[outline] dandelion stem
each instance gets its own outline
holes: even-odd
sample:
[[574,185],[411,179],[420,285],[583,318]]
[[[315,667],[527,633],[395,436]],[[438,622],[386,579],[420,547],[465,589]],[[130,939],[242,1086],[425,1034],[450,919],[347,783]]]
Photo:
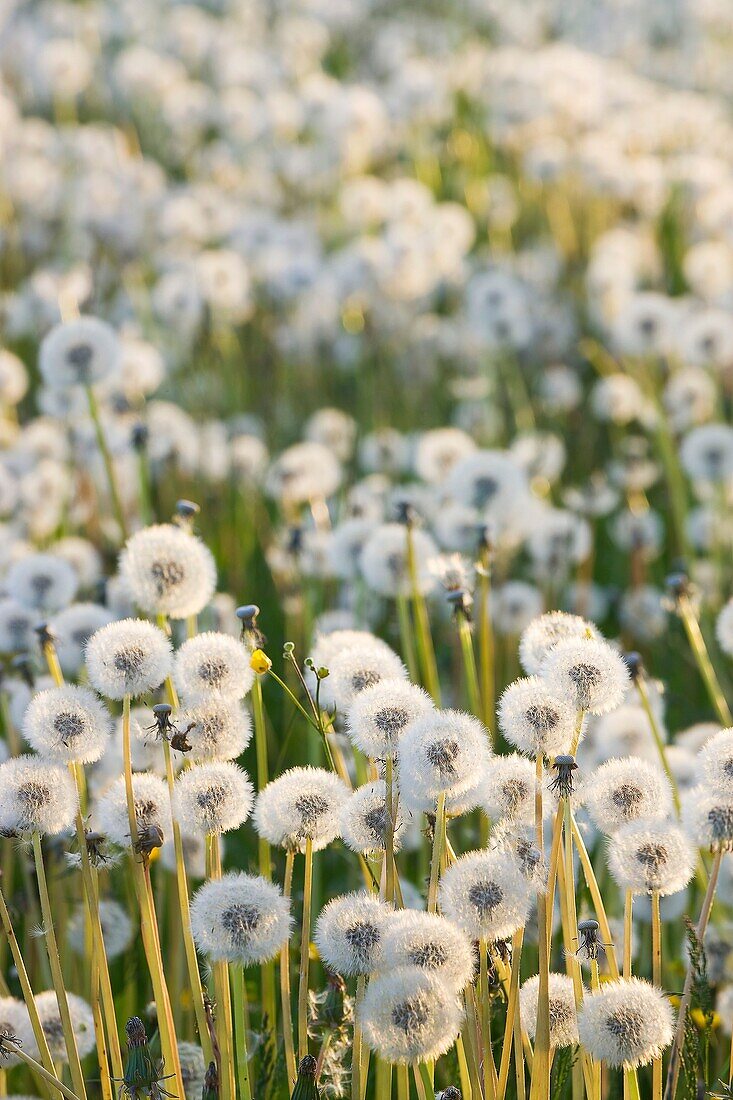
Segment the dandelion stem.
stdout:
[[44,935],[67,1053],[70,1072],[73,1086],[81,1100],[86,1099],[86,1090],[62,972],[53,922],[52,910],[45,871],[40,832],[34,831],[32,835],[32,844],[44,929]]
[[389,903],[394,902],[395,894],[395,869],[394,846],[395,812],[394,800],[395,796],[394,785],[394,763],[392,755],[388,753],[385,764],[386,798],[385,859],[385,900]]
[[495,648],[490,606],[491,594],[491,555],[489,546],[485,545],[480,556],[478,625],[480,676],[481,680],[482,718],[487,728],[491,730],[494,724],[495,716]]
[[[652,979],[654,986],[658,989],[662,989],[662,957],[660,895],[658,890],[653,890],[651,896],[652,930]],[[654,1058],[652,1065],[652,1100],[662,1100],[662,1058]]]
[[620,974],[610,928],[601,892],[584,842],[571,810],[571,820],[574,843],[579,855],[586,884],[590,893],[603,940],[611,978],[618,979]]
[[[267,732],[262,694],[262,688],[259,675],[255,673],[255,679],[252,689],[252,704],[254,724],[258,791],[263,790],[269,780]],[[263,1019],[267,1018],[267,1026],[274,1035],[277,1029],[277,1018],[274,965],[271,961],[261,965],[261,973],[263,1008]],[[262,836],[258,836],[258,858],[260,875],[268,881],[272,879],[271,849],[268,840]]]
[[[548,894],[545,890],[539,890],[537,905],[539,964],[538,1007],[530,1095],[530,1100],[549,1100],[550,1092],[550,1031],[549,1008],[549,977],[550,949],[547,912]],[[542,753],[536,755],[535,798],[535,843],[540,852],[544,852],[543,813],[543,787],[544,771]]]
[[94,426],[98,447],[103,459],[112,508],[120,530],[122,541],[126,541],[128,534],[127,525],[118,486],[112,458],[101,420],[98,403],[92,386],[86,385],[86,391],[89,411]]
[[723,726],[727,728],[733,726],[733,717],[715,672],[698,619],[688,596],[683,594],[678,597],[678,607],[688,640],[712,704]]
[[408,521],[406,528],[407,550],[407,559],[411,588],[411,594],[416,631],[417,652],[422,671],[423,681],[436,706],[441,706],[440,689],[437,666],[427,610],[424,598],[419,587],[412,526]]
[[230,968],[235,1035],[235,1042],[237,1075],[239,1090],[239,1100],[252,1100],[249,1072],[247,1045],[246,1010],[246,986],[242,964],[230,964]]
[[438,797],[434,828],[433,844],[428,895],[428,912],[433,913],[437,912],[437,898],[439,877],[443,846],[443,839],[445,832],[445,807],[446,797],[445,792],[441,792]]
[[[283,1036],[287,1075],[290,1086],[294,1085],[297,1077],[297,1070],[294,1047],[293,1034],[290,977],[290,954],[289,939],[281,946],[280,955],[280,983],[281,1005],[283,1020]],[[286,853],[286,859],[283,892],[286,899],[290,899],[292,894],[292,883],[295,852],[289,849]]]
[[482,713],[477,669],[470,623],[465,614],[459,612],[459,633],[464,669],[465,683],[470,711],[477,717],[481,717]]
[[[232,1048],[234,1040],[234,1030],[231,993],[227,963],[223,961],[216,961],[213,966],[215,987],[219,1010],[217,1025],[217,1036],[221,1057],[221,1072],[222,1100],[234,1100],[236,1094],[234,1052]],[[217,834],[207,834],[206,839],[206,851],[207,873],[210,879],[220,879],[222,872],[219,838]]]
[[[499,1100],[503,1100],[506,1094],[517,1013],[519,980],[524,929],[520,928],[513,936],[512,945],[512,962],[509,995],[507,1002],[506,1019],[500,1064],[498,1094]],[[515,1058],[519,1057],[516,1050]]]
[[488,1100],[495,1100],[497,1083],[496,1078],[496,1069],[494,1065],[491,1032],[491,1003],[488,979],[488,967],[487,962],[488,946],[485,940],[480,940],[479,945],[479,991],[480,1013],[481,1047],[484,1097]]
[[435,1100],[435,1094],[433,1085],[428,1067],[425,1063],[418,1063],[415,1074],[417,1083],[418,1075],[424,1089],[426,1100]]
[[304,886],[301,935],[298,1003],[298,1044],[300,1061],[308,1054],[308,1022],[307,1018],[308,1004],[309,961],[313,870],[313,848],[312,837],[307,837],[304,856]]
[[57,1090],[69,1100],[82,1100],[74,1092],[65,1085],[54,1073],[50,1072],[42,1065],[18,1046],[14,1044],[13,1049],[13,1054],[22,1060],[32,1071],[52,1088]]
[[408,670],[410,680],[416,684],[419,680],[419,673],[413,637],[413,629],[408,599],[402,595],[397,595],[396,602],[399,624],[402,655]]

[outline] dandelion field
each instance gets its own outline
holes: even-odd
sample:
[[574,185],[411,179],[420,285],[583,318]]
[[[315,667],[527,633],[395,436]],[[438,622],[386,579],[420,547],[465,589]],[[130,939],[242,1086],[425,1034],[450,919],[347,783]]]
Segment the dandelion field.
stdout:
[[681,1100],[733,1096],[733,318],[731,14],[720,2],[424,4],[137,0],[9,2],[0,17],[0,1097],[81,1100]]

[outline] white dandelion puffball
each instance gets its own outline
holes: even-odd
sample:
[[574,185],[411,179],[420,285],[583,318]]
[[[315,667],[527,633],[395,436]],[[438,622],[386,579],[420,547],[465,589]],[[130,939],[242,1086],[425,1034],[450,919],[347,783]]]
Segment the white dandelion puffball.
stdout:
[[104,626],[93,634],[86,646],[86,665],[90,683],[102,695],[114,700],[122,700],[126,695],[137,697],[155,689],[170,675],[172,666],[172,652],[169,640],[163,632],[151,623],[141,619],[124,619]]
[[697,762],[697,772],[700,782],[714,792],[733,796],[733,729],[724,729],[706,741],[698,755]]
[[0,765],[0,834],[13,835],[24,835],[34,832],[44,835],[56,835],[69,829],[73,826],[78,807],[77,788],[67,768],[49,762],[40,757],[28,755],[21,755],[7,760]]
[[587,994],[578,1015],[578,1031],[581,1044],[595,1060],[604,1062],[611,1068],[635,1068],[649,1063],[660,1055],[673,1039],[673,1012],[669,1002],[662,992],[644,980],[632,978],[604,983],[598,991]]
[[[365,635],[366,641],[358,641],[332,653],[329,661],[323,662],[329,671],[329,676],[320,682],[320,704],[323,709],[345,713],[363,691],[384,681],[407,680],[407,670],[396,653],[384,644],[375,645],[370,635]],[[311,673],[307,679],[312,688],[314,682]],[[314,663],[319,666],[314,657]]]
[[346,731],[353,744],[370,759],[380,760],[395,752],[401,735],[410,722],[432,711],[434,707],[432,698],[421,688],[401,678],[397,679],[384,679],[367,687],[354,698],[346,713]]
[[613,710],[623,702],[624,696],[630,684],[630,675],[624,660],[609,644],[601,640],[580,638],[558,642],[549,652],[542,663],[540,674],[553,692],[561,698],[566,699],[578,710],[598,715]]
[[533,757],[541,754],[550,759],[569,752],[577,725],[577,713],[567,702],[553,694],[545,681],[536,675],[528,678],[516,680],[506,688],[499,701],[498,714],[498,724],[506,740],[521,751]]
[[392,1063],[410,1063],[435,1060],[448,1051],[454,1042],[462,1022],[461,1008],[454,989],[434,974],[417,967],[405,967],[379,975],[370,981],[359,1012],[364,1041],[385,1061]]
[[700,785],[691,789],[687,794],[682,806],[682,823],[686,831],[697,847],[710,849],[712,851],[729,851],[733,849],[733,795],[713,792],[709,787]]
[[623,825],[638,819],[665,818],[672,812],[673,803],[671,786],[665,774],[657,767],[637,757],[609,760],[598,768],[581,788],[581,798],[595,826],[602,832],[610,834]]
[[195,1043],[184,1041],[180,1041],[177,1045],[183,1087],[185,1100],[197,1098],[201,1095],[204,1085],[207,1066],[202,1048]]
[[[32,1034],[28,1011],[24,1002],[11,996],[0,996],[0,1036],[11,1036],[21,1040],[30,1033]],[[21,1063],[22,1059],[8,1052],[3,1054],[3,1066],[11,1067]]]
[[90,689],[74,685],[68,685],[40,691],[31,699],[23,717],[22,732],[26,741],[37,753],[55,763],[91,763],[100,759],[106,750],[112,731],[112,722],[107,708]]
[[[98,909],[106,955],[110,960],[121,956],[131,944],[135,929],[124,907],[112,899],[100,899]],[[82,904],[77,908],[69,922],[67,930],[68,942],[73,951],[79,955],[84,955],[88,949],[85,936],[86,904]]]
[[686,887],[694,873],[697,856],[695,848],[681,828],[669,821],[651,820],[636,820],[618,829],[610,839],[608,852],[609,868],[615,880],[623,891],[629,889],[638,894],[657,892],[662,896],[674,894]]
[[184,731],[191,746],[189,758],[194,761],[235,759],[245,750],[251,741],[253,729],[250,715],[238,701],[214,698],[179,712],[176,717],[176,725],[179,730]]
[[[549,973],[549,984],[550,1046],[556,1049],[576,1045],[578,1041],[578,1032],[573,980],[565,974]],[[539,976],[535,975],[524,981],[519,992],[521,1020],[531,1039],[535,1038],[537,1023],[539,992]]]
[[552,611],[544,614],[533,620],[522,633],[520,640],[519,656],[523,668],[528,675],[538,675],[545,658],[558,642],[573,638],[578,639],[586,638],[589,630],[593,638],[601,638],[597,628],[587,620],[579,616],[560,611]]
[[238,639],[230,635],[214,632],[204,632],[184,642],[175,657],[174,677],[177,688],[187,704],[205,703],[217,698],[240,700],[249,692],[254,682],[254,672],[250,666],[250,656],[245,647]]
[[227,873],[219,879],[206,882],[191,899],[191,926],[197,948],[213,961],[238,962],[246,966],[267,961],[275,956],[288,940],[291,930],[290,905],[278,886],[261,877],[240,873]]
[[367,892],[356,892],[332,899],[321,912],[316,923],[314,940],[319,953],[326,965],[335,972],[346,976],[370,974],[380,969],[383,959],[383,942],[389,923],[395,916],[393,908]]
[[339,835],[340,817],[350,795],[349,789],[337,775],[322,768],[296,767],[287,771],[264,787],[255,801],[254,822],[257,833],[275,845],[300,851],[305,851],[306,841],[310,838],[314,852],[323,849]]
[[[140,837],[150,830],[161,830],[164,839],[172,835],[170,799],[166,783],[160,776],[147,772],[133,773],[132,783],[137,832]],[[130,824],[126,794],[125,778],[123,774],[102,790],[96,801],[94,817],[100,830],[115,844],[123,848],[131,846]]]
[[185,769],[176,781],[173,798],[173,813],[180,825],[182,833],[194,835],[202,832],[206,834],[220,834],[238,828],[250,815],[254,800],[254,790],[246,772],[235,763],[227,761],[217,761],[198,765]]
[[733,657],[733,597],[723,607],[718,616],[716,623],[716,637],[723,652],[729,657]]
[[216,568],[213,556],[201,540],[174,524],[159,524],[142,529],[129,538],[120,556],[119,573],[127,585],[136,604],[143,612],[156,615],[162,614],[174,619],[180,619],[199,614],[210,601],[216,586]]
[[265,480],[265,490],[269,496],[278,499],[285,505],[296,506],[318,499],[332,496],[339,488],[342,478],[341,465],[331,449],[321,443],[308,441],[292,445],[280,454],[268,469]]
[[487,767],[491,756],[487,731],[479,720],[470,715],[455,710],[434,710],[412,721],[403,733],[398,743],[400,785],[410,803],[426,800],[435,802],[442,793],[460,794],[472,787]]
[[385,597],[407,596],[413,591],[413,583],[422,595],[428,594],[435,587],[435,576],[430,567],[432,562],[438,555],[438,548],[431,536],[419,528],[412,528],[411,535],[415,575],[414,581],[410,574],[408,548],[408,527],[398,523],[386,523],[376,527],[364,544],[359,560],[362,576],[371,590]]
[[692,428],[683,439],[680,448],[680,459],[683,467],[690,479],[696,482],[719,484],[728,480],[733,476],[733,428],[724,423],[711,423]]
[[78,577],[73,567],[66,561],[52,554],[39,552],[26,555],[11,565],[4,580],[4,588],[22,605],[43,614],[52,614],[66,607],[74,600],[78,587]]
[[35,628],[39,625],[40,619],[38,612],[34,610],[23,606],[15,599],[11,597],[0,599],[0,652],[7,654],[15,654],[32,650],[36,642]]
[[442,912],[472,938],[493,941],[506,939],[526,922],[534,892],[532,882],[523,874],[515,855],[503,849],[469,852],[455,861],[441,877],[439,893]]
[[[340,834],[345,843],[352,851],[365,855],[375,854],[385,850],[388,815],[386,804],[387,790],[386,783],[380,780],[364,784],[356,789],[348,798],[342,807],[339,819]],[[398,814],[394,824],[394,848],[398,851],[405,823]],[[397,788],[395,787],[392,804],[397,801]]]
[[68,676],[76,676],[84,663],[85,648],[90,637],[98,630],[112,621],[114,617],[108,609],[96,603],[73,603],[52,617],[49,623],[49,629],[53,639],[58,659],[64,674]]
[[487,516],[501,520],[506,510],[511,509],[515,502],[528,495],[527,477],[519,464],[509,453],[496,450],[478,450],[466,455],[454,464],[445,484],[448,494],[461,503],[477,510]]
[[528,759],[517,754],[511,754],[504,756],[493,756],[480,785],[480,802],[489,819],[512,826],[532,825],[534,821],[535,806],[536,772],[535,765]]
[[45,383],[51,387],[60,388],[82,385],[93,385],[118,372],[121,364],[121,346],[115,331],[106,323],[94,317],[81,317],[57,325],[46,335],[41,343],[39,354],[39,368]]
[[543,598],[541,591],[535,586],[522,581],[509,581],[499,586],[491,593],[490,610],[496,633],[503,637],[520,635],[530,623],[542,614]]
[[475,966],[472,944],[465,932],[442,915],[403,909],[393,914],[388,923],[384,939],[383,968],[387,973],[399,967],[416,967],[435,974],[458,993],[472,980]]
[[[38,993],[34,998],[39,1017],[52,1059],[62,1064],[66,1064],[68,1059],[57,998],[54,989]],[[95,1048],[95,1038],[93,1014],[90,1006],[82,997],[67,991],[67,999],[74,1035],[79,1056],[83,1058]],[[23,1049],[37,1058],[37,1045],[31,1029],[28,1035],[23,1036]]]

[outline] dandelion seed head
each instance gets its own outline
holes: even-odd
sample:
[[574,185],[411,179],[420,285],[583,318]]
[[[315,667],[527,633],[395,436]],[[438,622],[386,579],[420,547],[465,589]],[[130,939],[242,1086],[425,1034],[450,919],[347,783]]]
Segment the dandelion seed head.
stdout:
[[[371,590],[383,596],[392,598],[409,595],[413,588],[413,580],[411,576],[408,549],[408,533],[405,525],[398,523],[387,523],[376,526],[364,544],[360,558],[360,568],[364,579]],[[435,577],[429,565],[438,555],[438,548],[432,537],[426,532],[418,528],[413,528],[410,535],[415,573],[414,584],[418,592],[426,596],[435,586]]]
[[728,851],[733,849],[733,795],[717,793],[705,785],[700,785],[688,791],[682,805],[682,822],[686,832],[699,848],[707,848],[713,851]]
[[346,731],[353,744],[368,757],[379,760],[396,751],[402,733],[413,720],[429,713],[434,709],[430,696],[421,688],[402,678],[396,679],[385,678],[360,692],[352,701],[346,713]]
[[696,861],[696,850],[681,828],[669,822],[656,819],[635,820],[618,828],[610,839],[608,856],[611,873],[622,890],[630,889],[635,893],[649,893],[656,891],[662,896],[674,894],[686,887],[694,873]]
[[170,642],[163,632],[146,620],[127,619],[110,623],[96,631],[87,642],[85,658],[90,683],[101,695],[120,701],[126,694],[135,697],[156,689],[170,673],[172,660]]
[[78,805],[76,786],[67,768],[51,763],[39,756],[23,755],[10,758],[0,765],[0,834],[13,835],[24,835],[35,831],[43,835],[56,835],[72,827]]
[[714,792],[726,795],[733,795],[733,729],[724,729],[717,733],[705,743],[699,753],[697,760],[697,771],[700,782]]
[[65,560],[52,554],[38,552],[25,555],[11,565],[6,575],[4,583],[7,592],[12,592],[14,599],[24,607],[46,615],[60,611],[72,602],[78,589],[78,577],[73,567]]
[[332,970],[345,976],[370,974],[380,969],[383,962],[383,941],[389,922],[394,918],[394,909],[367,892],[357,892],[338,897],[329,902],[321,912],[316,923],[315,942],[321,957]]
[[95,384],[119,372],[121,363],[121,348],[117,335],[109,325],[95,317],[86,316],[58,324],[46,335],[41,343],[39,355],[39,368],[44,381],[49,387],[60,388]]
[[275,956],[290,936],[291,926],[290,906],[279,887],[260,876],[254,876],[243,873],[226,873],[221,878],[208,881],[195,893],[191,901],[191,927],[197,947],[213,961],[239,962],[246,966],[266,961]]
[[[572,978],[560,973],[549,973],[549,984],[550,1046],[556,1049],[576,1045],[578,1041],[578,1033],[575,1002]],[[534,975],[525,981],[520,988],[520,1010],[523,1025],[533,1041],[536,1035],[539,994],[539,975]]]
[[87,688],[74,685],[65,685],[38,692],[30,701],[23,718],[23,736],[30,746],[42,756],[55,763],[91,763],[99,760],[106,750],[112,731],[112,723],[108,710],[95,694]]
[[195,761],[222,760],[236,759],[246,749],[252,739],[252,725],[250,716],[241,704],[235,701],[214,698],[179,712],[176,717],[176,728],[186,731],[186,737],[191,745],[190,760]]
[[247,773],[236,764],[229,761],[215,761],[190,767],[183,771],[176,780],[173,798],[173,814],[180,824],[182,832],[189,835],[200,833],[219,834],[238,828],[250,815],[254,801],[254,790]]
[[441,911],[473,939],[502,940],[512,935],[526,921],[534,891],[532,884],[522,872],[517,859],[511,852],[500,849],[469,852],[455,861],[441,877],[439,890]]
[[536,777],[534,765],[528,759],[517,754],[492,757],[481,784],[481,804],[490,819],[500,823],[510,824],[514,827],[524,825],[530,825],[534,822]]
[[530,622],[521,635],[519,653],[522,666],[527,674],[531,676],[538,674],[547,655],[559,642],[569,639],[585,639],[589,630],[592,637],[597,639],[601,637],[595,625],[580,616],[560,611],[552,611],[544,614]]
[[35,630],[40,621],[40,617],[37,611],[22,605],[13,597],[6,597],[0,600],[0,652],[11,654],[31,651],[34,647],[36,640]]
[[533,757],[540,753],[551,759],[569,751],[575,731],[577,720],[576,711],[562,699],[553,694],[547,683],[541,677],[533,676],[528,678],[516,680],[506,688],[499,701],[498,722],[504,736],[515,747]]
[[437,1059],[452,1046],[461,1024],[461,1010],[454,989],[435,974],[417,967],[403,967],[389,973],[383,973],[372,979],[367,989],[359,1014],[365,1043],[386,1061],[399,1064]]
[[255,803],[254,822],[257,832],[271,843],[283,847],[304,851],[307,839],[311,839],[314,852],[323,849],[339,835],[340,816],[349,797],[350,791],[338,776],[321,768],[296,767],[290,769],[268,784],[259,794]]
[[465,932],[443,916],[425,912],[403,909],[392,915],[388,923],[383,946],[383,969],[388,972],[400,967],[416,967],[434,973],[458,992],[471,980],[474,970],[474,958],[472,944]]
[[[14,1036],[21,1041],[30,1033],[32,1034],[28,1011],[24,1002],[11,996],[2,996],[0,1000],[0,1036]],[[3,1068],[8,1068],[22,1063],[22,1059],[11,1053],[7,1053],[2,1060]]]
[[599,990],[586,995],[578,1015],[578,1032],[581,1043],[592,1057],[607,1064],[611,1068],[635,1068],[647,1064],[660,1055],[671,1042],[673,1033],[673,1012],[664,994],[644,980],[632,978],[604,983]]
[[216,569],[213,556],[203,542],[180,527],[172,524],[160,524],[144,528],[129,538],[120,556],[119,572],[128,587],[135,602],[141,611],[151,614],[164,614],[176,620],[199,614],[210,601],[216,586]]
[[113,616],[107,608],[95,603],[73,603],[52,617],[49,624],[59,662],[65,675],[76,676],[83,666],[86,646],[91,636],[98,630],[112,621]]
[[491,757],[487,732],[479,720],[470,715],[455,710],[434,710],[414,719],[403,732],[398,743],[400,784],[408,803],[413,804],[426,800],[435,802],[441,793],[459,795],[475,785],[477,776],[483,775]]
[[[39,993],[34,997],[37,1010],[52,1059],[62,1064],[66,1064],[68,1059],[57,998],[54,990],[47,990]],[[95,1048],[95,1039],[93,1013],[88,1003],[78,995],[67,991],[67,998],[75,1040],[80,1058],[83,1058]],[[29,1021],[28,1032],[18,1034],[23,1041],[23,1050],[38,1059],[37,1046]]]
[[240,700],[251,690],[255,675],[250,665],[250,657],[245,647],[235,638],[230,635],[213,632],[204,632],[186,641],[176,653],[174,667],[174,679],[177,687],[186,704],[201,704],[215,699]]
[[[380,780],[367,783],[359,787],[348,797],[341,810],[339,821],[340,834],[346,844],[351,850],[361,854],[368,855],[385,851],[387,823],[388,819],[386,803],[387,789],[385,782]],[[399,850],[401,836],[404,830],[404,823],[399,813],[394,827],[394,842],[395,850]],[[395,799],[398,793],[395,786]]]
[[[133,773],[132,782],[137,829],[138,835],[151,828],[161,829],[164,838],[172,835],[170,800],[166,783],[162,778],[149,772]],[[124,849],[131,846],[130,826],[126,795],[125,778],[123,774],[113,781],[100,792],[94,804],[94,816],[99,829],[113,843]]]
[[[131,944],[134,933],[134,928],[131,920],[123,906],[113,899],[100,899],[98,909],[106,955],[110,960],[121,956]],[[76,909],[69,922],[67,929],[68,942],[73,951],[79,955],[84,955],[88,948],[85,936],[86,905],[82,904]]]
[[639,819],[666,818],[672,811],[672,793],[670,784],[661,769],[639,758],[629,757],[608,761],[599,767],[582,787],[582,800],[595,826],[606,834],[611,834],[623,824]]
[[630,682],[629,671],[622,657],[604,640],[572,638],[559,642],[552,648],[543,661],[540,674],[552,692],[561,698],[567,699],[576,709],[595,714],[602,714],[614,709],[622,703]]

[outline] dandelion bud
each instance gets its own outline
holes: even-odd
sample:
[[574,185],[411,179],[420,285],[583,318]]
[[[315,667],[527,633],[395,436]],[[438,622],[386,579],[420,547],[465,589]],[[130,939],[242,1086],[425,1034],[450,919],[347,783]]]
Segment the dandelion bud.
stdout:
[[545,658],[558,642],[568,639],[585,639],[590,631],[591,637],[599,639],[600,635],[594,624],[579,616],[560,611],[552,611],[544,614],[533,620],[521,634],[519,653],[521,664],[528,675],[539,674]]
[[462,1094],[459,1088],[455,1086],[450,1086],[446,1089],[436,1093],[436,1100],[462,1100]]
[[254,681],[254,672],[250,665],[250,656],[237,639],[229,635],[213,632],[205,632],[186,641],[176,653],[174,677],[177,686],[186,703],[197,704],[217,699],[240,700],[249,692]]
[[120,556],[119,572],[139,609],[149,614],[169,616],[175,620],[199,614],[209,602],[216,588],[216,568],[212,554],[201,541],[180,527],[170,524],[159,524],[142,529],[129,538]]
[[610,834],[623,825],[635,820],[667,817],[672,811],[672,791],[668,780],[660,769],[639,758],[629,757],[625,759],[613,759],[600,766],[583,787],[582,800],[595,826],[604,833]]
[[383,958],[383,941],[389,922],[394,916],[393,908],[364,891],[341,896],[330,901],[320,914],[315,928],[315,942],[321,957],[331,969],[346,976],[368,974],[380,969]]
[[618,829],[611,838],[609,846],[609,865],[612,875],[623,891],[629,889],[636,893],[648,893],[657,892],[662,896],[676,893],[686,886],[694,873],[696,858],[695,849],[682,830],[677,826],[665,821],[643,819],[634,821]]
[[474,940],[484,939],[491,942],[506,939],[526,922],[534,892],[532,884],[522,872],[517,860],[512,854],[501,849],[495,849],[468,853],[458,859],[446,870],[441,879],[439,893],[442,912]]
[[197,947],[213,961],[238,962],[246,966],[267,961],[277,954],[290,935],[291,921],[289,903],[278,887],[259,876],[252,876],[242,873],[228,873],[217,879],[208,881],[194,895],[191,902],[191,926]]
[[534,757],[540,754],[551,759],[560,754],[569,752],[577,725],[577,715],[572,707],[552,693],[545,681],[539,677],[533,676],[515,681],[506,688],[499,701],[498,723],[506,740],[521,751]]
[[[137,831],[140,839],[151,830],[159,830],[163,837],[171,835],[170,800],[166,783],[159,777],[151,773],[133,773],[132,782]],[[129,847],[131,842],[125,780],[124,775],[117,778],[102,791],[95,805],[95,817],[102,832],[115,844],[123,848]]]
[[67,768],[48,763],[40,757],[22,755],[9,759],[0,765],[0,835],[24,835],[35,832],[45,835],[55,835],[72,827],[78,807],[76,786]]
[[393,1063],[409,1063],[435,1060],[451,1048],[461,1025],[461,1009],[455,991],[434,974],[415,967],[404,967],[392,972],[382,974],[372,979],[367,989],[359,1014],[365,1042],[385,1061]]
[[126,695],[136,697],[158,688],[171,672],[171,645],[165,634],[154,625],[144,620],[126,619],[103,626],[90,638],[86,648],[86,664],[90,682],[99,693],[111,699],[121,700]]
[[484,772],[491,756],[487,732],[479,720],[470,715],[451,710],[434,710],[411,722],[404,732],[398,744],[398,753],[401,787],[408,802],[430,801],[434,804],[442,793],[457,795],[469,789]]
[[410,722],[433,711],[434,707],[430,696],[421,688],[402,679],[385,679],[366,688],[357,695],[346,712],[346,731],[353,744],[371,759],[380,760],[396,752],[399,739]]
[[605,1062],[610,1068],[632,1069],[649,1063],[659,1057],[672,1040],[673,1030],[673,1013],[668,1001],[662,992],[641,979],[632,978],[604,983],[598,991],[586,995],[578,1015],[578,1031],[581,1044],[594,1060]]
[[[572,978],[563,974],[549,973],[549,984],[550,1046],[556,1049],[576,1045],[578,1041],[578,1032],[573,984]],[[519,995],[522,1023],[532,1040],[534,1040],[537,1024],[539,993],[539,975],[533,975],[522,984]]]
[[99,760],[106,750],[112,727],[110,715],[103,703],[87,688],[71,685],[42,690],[32,698],[23,716],[23,735],[28,744],[38,753],[56,763],[89,763]]
[[443,916],[426,912],[404,909],[392,915],[387,925],[383,947],[383,968],[389,972],[398,967],[414,966],[433,973],[458,992],[464,988],[473,977],[474,967],[474,956],[471,941],[459,927]]
[[85,316],[55,325],[41,342],[39,354],[39,368],[44,381],[49,387],[64,388],[82,385],[93,385],[119,371],[121,362],[121,346],[116,333],[107,323],[95,317]]
[[254,820],[256,831],[273,845],[304,851],[307,838],[311,840],[314,851],[323,849],[339,835],[340,816],[349,796],[349,790],[339,777],[323,768],[297,767],[289,770],[268,784],[258,795],[255,806]]
[[254,791],[246,772],[234,763],[221,761],[201,764],[186,770],[176,780],[173,799],[173,812],[181,827],[182,832],[191,835],[202,832],[206,834],[220,834],[238,828],[249,816],[254,802]]
[[621,704],[630,682],[629,672],[622,657],[605,641],[589,638],[571,639],[557,643],[546,656],[542,664],[540,673],[551,691],[560,698],[567,699],[576,710],[599,714],[612,710]]
[[299,1063],[296,1083],[290,1100],[319,1100],[320,1094],[316,1081],[318,1066],[316,1058],[307,1054]]

